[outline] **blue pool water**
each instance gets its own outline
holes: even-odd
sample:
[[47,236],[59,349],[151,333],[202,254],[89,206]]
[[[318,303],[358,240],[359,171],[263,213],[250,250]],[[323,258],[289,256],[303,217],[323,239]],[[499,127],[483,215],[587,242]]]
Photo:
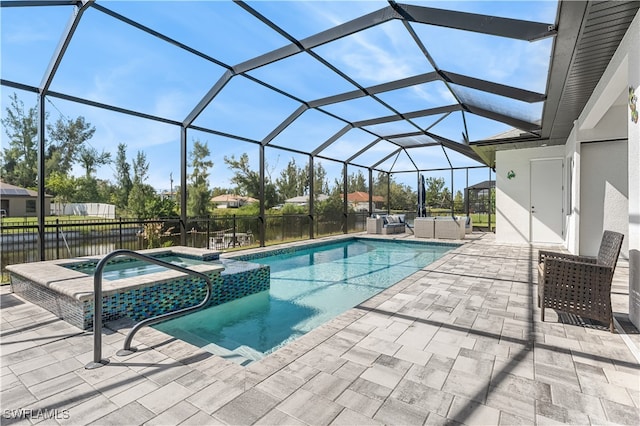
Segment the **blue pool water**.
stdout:
[[[115,280],[160,272],[167,271],[165,267],[138,260],[128,259],[125,261],[116,261],[107,263],[103,270],[103,278],[109,280]],[[210,262],[172,254],[163,254],[155,257],[160,260],[183,267],[187,267],[203,263],[210,264]],[[90,275],[94,275],[96,266],[96,262],[84,262],[86,263],[68,265],[64,267],[67,267]]]
[[249,359],[257,359],[271,352],[373,296],[438,259],[455,246],[438,244],[399,242],[367,239],[353,239],[345,241],[261,258],[253,261],[269,265],[271,269],[271,287],[269,291],[262,292],[165,322],[155,326],[159,330],[200,347],[212,347],[218,350],[240,353]]

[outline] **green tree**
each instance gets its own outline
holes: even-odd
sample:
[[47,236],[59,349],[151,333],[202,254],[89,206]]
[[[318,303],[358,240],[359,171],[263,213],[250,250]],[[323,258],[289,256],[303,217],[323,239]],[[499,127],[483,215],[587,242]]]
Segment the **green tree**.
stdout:
[[85,179],[91,179],[97,170],[98,166],[106,165],[111,163],[111,154],[103,150],[100,154],[95,148],[83,146],[79,151],[79,162],[85,171]]
[[[297,166],[294,158],[292,158],[285,169],[282,170],[279,178],[277,178],[275,184],[278,196],[280,202],[292,197],[309,194],[309,165],[302,167]],[[328,194],[329,190],[326,176],[327,174],[321,163],[314,164],[314,197],[320,194]]]
[[6,117],[1,121],[8,139],[8,146],[2,150],[0,157],[2,179],[7,183],[28,188],[34,188],[37,184],[37,112],[35,107],[25,110],[24,104],[15,93],[10,96],[10,105],[6,109]]
[[84,117],[80,116],[74,120],[59,118],[54,124],[47,127],[49,132],[46,167],[47,173],[58,172],[68,174],[75,162],[79,160],[83,150],[83,144],[87,141],[92,138],[95,132],[95,128],[85,121]]
[[[265,209],[268,209],[278,204],[278,196],[277,191],[275,186],[268,178],[265,183],[265,192],[264,197]],[[253,197],[256,198],[260,197]]]
[[284,169],[280,172],[280,177],[275,180],[275,184],[280,202],[304,194],[304,186],[300,181],[301,169],[297,167],[294,157],[292,158]]
[[[313,176],[314,180],[314,196],[317,197],[317,195],[322,194],[328,195],[330,191],[328,182],[327,177],[327,173],[322,164],[320,163],[314,163],[314,172]],[[308,171],[308,165],[307,168]]]
[[77,189],[74,194],[72,201],[78,203],[96,203],[101,201],[100,193],[99,188],[98,181],[95,177],[91,176],[83,176],[76,179]]
[[175,217],[177,214],[177,206],[176,202],[172,198],[159,196],[160,195],[155,195],[148,198],[145,207],[146,215],[153,218],[158,218]]
[[120,143],[117,148],[117,152],[115,162],[115,177],[116,181],[115,196],[115,203],[118,208],[126,208],[128,204],[129,195],[133,185],[131,178],[131,165],[127,162],[126,153],[126,144]]
[[75,202],[108,202],[110,196],[106,195],[108,183],[103,181],[99,182],[94,175],[97,171],[97,167],[101,165],[109,164],[111,161],[110,153],[104,151],[100,153],[93,147],[82,146],[79,151],[79,161],[85,172],[85,176],[77,179],[78,189]]
[[316,214],[321,216],[332,215],[341,217],[343,210],[343,200],[340,195],[339,191],[333,191],[326,200],[316,202],[314,206]]
[[280,211],[280,213],[284,215],[299,214],[306,214],[308,207],[304,206],[288,203],[284,205]]
[[52,172],[47,179],[46,184],[47,193],[53,196],[55,202],[62,204],[64,210],[64,205],[68,203],[73,199],[76,192],[77,183],[75,178],[64,173],[58,172]]
[[258,172],[250,170],[248,154],[244,153],[237,160],[234,155],[224,157],[224,162],[230,169],[234,171],[234,174],[230,180],[235,187],[235,191],[240,195],[248,196],[258,198],[260,190],[260,176]]
[[148,214],[146,206],[147,204],[147,199],[152,195],[148,189],[148,185],[144,184],[136,184],[134,183],[131,190],[129,195],[128,206],[128,210],[136,217],[141,219],[148,218]]
[[358,191],[363,192],[368,192],[368,186],[364,175],[362,171],[358,169],[358,172],[354,174],[353,173],[348,176],[347,183],[348,185],[347,192],[350,193]]
[[149,163],[146,159],[146,154],[142,151],[138,151],[135,158],[132,162],[133,178],[133,184],[140,184],[145,182],[148,178]]
[[[244,153],[237,160],[233,154],[231,157],[224,156],[224,162],[229,168],[235,172],[230,181],[235,186],[235,192],[241,195],[249,196],[255,198],[260,199],[260,173],[250,169],[248,155]],[[278,198],[276,186],[272,182],[267,172],[265,178],[265,193],[263,199],[265,204],[265,208],[268,209],[278,204]],[[268,169],[267,164],[264,169]]]
[[443,188],[440,194],[440,207],[443,208],[451,210],[453,200],[452,198],[451,191],[447,187]]
[[379,196],[383,197],[385,201],[383,205],[378,207],[380,207],[386,210],[388,202],[388,186],[389,174],[381,172],[378,172],[377,176],[373,180],[373,196]]
[[148,178],[149,163],[147,162],[145,153],[141,151],[138,151],[135,158],[132,163],[132,167],[134,176],[131,190],[129,194],[128,205],[129,210],[138,218],[148,218],[150,213],[147,207],[149,201],[154,197],[155,193],[154,188],[145,183]]
[[444,178],[438,178],[430,177],[425,180],[426,196],[426,205],[429,207],[441,207],[442,193],[445,183]]
[[[375,178],[373,184],[373,195],[382,196],[386,201],[387,197],[387,193],[389,193],[389,209],[394,210],[412,211],[417,209],[417,194],[415,189],[407,185],[397,182],[392,175],[381,172],[380,171]],[[386,203],[383,208],[387,207]]]
[[389,189],[390,195],[390,209],[395,210],[409,211],[416,210],[417,206],[417,194],[410,186],[399,183],[394,180],[392,175]]
[[206,142],[202,143],[198,140],[194,140],[193,148],[189,155],[189,162],[188,166],[192,168],[190,176],[190,182],[187,189],[187,211],[189,216],[205,216],[209,214],[210,210],[210,206],[211,192],[209,188],[209,169],[213,167],[213,162],[207,158],[210,156],[210,151]]
[[460,213],[465,211],[464,200],[463,193],[459,190],[457,190],[453,201],[454,203],[454,211]]

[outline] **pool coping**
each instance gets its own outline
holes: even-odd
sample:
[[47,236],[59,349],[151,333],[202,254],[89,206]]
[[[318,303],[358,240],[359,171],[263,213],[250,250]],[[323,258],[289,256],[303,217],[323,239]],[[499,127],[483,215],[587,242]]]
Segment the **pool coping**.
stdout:
[[290,253],[298,249],[304,249],[318,247],[331,244],[342,241],[361,239],[384,241],[401,241],[410,244],[427,244],[452,247],[456,248],[468,242],[463,240],[451,240],[443,241],[439,239],[406,239],[412,234],[398,234],[386,236],[379,234],[375,234],[359,233],[324,237],[311,240],[306,240],[271,246],[263,247],[231,252],[221,253],[220,257],[226,259],[240,260],[259,263],[259,258],[273,255],[279,253]]
[[[11,273],[16,274],[42,286],[81,302],[92,300],[94,291],[94,277],[81,272],[64,266],[86,262],[97,262],[107,255],[104,255],[94,255],[24,264],[9,265],[6,269]],[[136,289],[145,287],[155,283],[163,282],[180,277],[183,273],[173,270],[168,270],[144,275],[114,280],[102,279],[103,295],[107,296],[118,292],[124,289]],[[193,257],[206,257],[218,253],[217,251],[183,246],[176,246],[144,250],[138,251],[144,254],[155,254],[172,253],[185,255]],[[225,267],[220,264],[212,262],[211,264],[204,264],[189,266],[192,270],[203,273],[223,272]]]

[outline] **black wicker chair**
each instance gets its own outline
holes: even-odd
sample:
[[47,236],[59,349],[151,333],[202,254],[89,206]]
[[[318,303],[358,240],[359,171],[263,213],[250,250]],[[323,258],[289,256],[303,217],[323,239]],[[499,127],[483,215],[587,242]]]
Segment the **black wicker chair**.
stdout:
[[604,231],[597,258],[540,250],[538,265],[538,305],[541,309],[541,320],[544,322],[545,308],[550,308],[606,323],[613,334],[614,330],[610,291],[617,260],[620,252],[624,235],[613,231]]

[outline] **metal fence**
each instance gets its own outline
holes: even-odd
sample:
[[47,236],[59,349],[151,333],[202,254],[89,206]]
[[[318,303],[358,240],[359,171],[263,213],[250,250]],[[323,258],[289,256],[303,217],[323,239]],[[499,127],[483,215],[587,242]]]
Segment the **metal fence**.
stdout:
[[[106,254],[117,249],[139,250],[149,248],[180,245],[180,218],[171,218],[147,220],[116,218],[91,221],[85,220],[57,220],[45,223],[45,260],[50,260]],[[260,245],[261,218],[253,216],[222,215],[199,218],[189,218],[186,223],[187,246],[220,250],[256,247]],[[309,215],[269,215],[265,216],[265,246],[289,241],[309,239],[313,232],[313,237],[365,231],[367,212],[347,214],[346,219],[343,213],[326,214],[313,217]],[[1,253],[0,260],[2,275],[1,282],[7,282],[6,265],[39,261],[38,242],[38,225],[31,223],[15,223],[3,221],[0,234]]]

